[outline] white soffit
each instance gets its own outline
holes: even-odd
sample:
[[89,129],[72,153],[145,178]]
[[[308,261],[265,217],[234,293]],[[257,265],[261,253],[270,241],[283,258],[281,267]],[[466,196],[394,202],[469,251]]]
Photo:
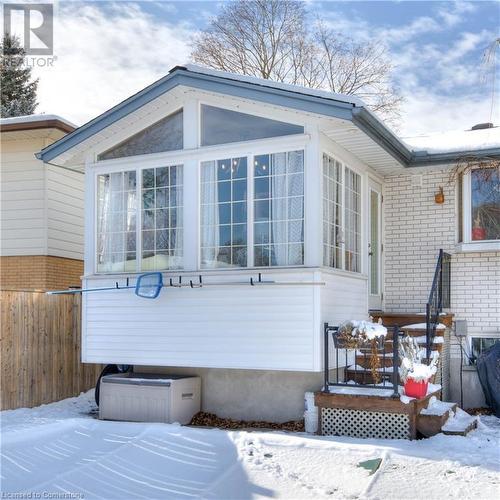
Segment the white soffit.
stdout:
[[62,154],[57,159],[57,163],[61,165],[68,166],[73,169],[84,171],[85,159],[90,151],[98,151],[107,149],[142,130],[154,122],[159,120],[169,113],[164,110],[169,107],[175,108],[182,105],[181,97],[189,89],[177,87],[162,95],[121,119],[113,123],[99,132],[93,135]]
[[340,127],[331,128],[323,131],[326,136],[350,152],[383,176],[399,174],[407,169],[383,148],[367,135],[353,124],[347,124]]

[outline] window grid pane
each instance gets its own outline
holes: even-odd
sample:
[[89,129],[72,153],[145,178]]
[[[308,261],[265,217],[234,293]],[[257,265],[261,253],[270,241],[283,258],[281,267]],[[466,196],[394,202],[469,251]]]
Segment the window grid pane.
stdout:
[[247,267],[247,161],[246,157],[204,162],[201,165],[201,268],[228,267]]
[[254,248],[255,266],[261,267],[295,265],[304,265],[304,164],[303,151],[292,152],[255,156],[254,161]]
[[142,226],[141,231],[142,249],[141,270],[181,269],[183,266],[183,165],[177,165],[161,167],[142,170]]
[[360,258],[361,236],[361,216],[360,212],[361,206],[361,176],[346,167],[345,170],[345,269],[349,271],[360,272]]
[[135,239],[136,219],[136,171],[128,171],[101,175],[97,176],[97,272],[114,272],[135,271],[136,261],[136,243]]
[[341,268],[342,264],[342,251],[341,247],[342,243],[342,164],[325,154],[323,156],[323,242],[324,246],[323,257],[323,264],[328,267]]

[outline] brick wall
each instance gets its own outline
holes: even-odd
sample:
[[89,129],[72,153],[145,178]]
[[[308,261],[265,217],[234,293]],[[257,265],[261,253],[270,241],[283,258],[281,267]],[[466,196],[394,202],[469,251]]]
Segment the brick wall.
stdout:
[[[467,319],[469,334],[487,334],[500,333],[500,252],[470,253],[457,253],[455,249],[457,221],[455,203],[455,186],[449,183],[449,171],[428,171],[422,174],[422,187],[415,185],[419,174],[393,176],[385,179],[384,196],[385,238],[384,248],[385,270],[385,311],[424,312],[431,285],[437,256],[440,248],[452,254],[452,282],[451,311],[457,319]],[[434,197],[440,186],[444,187],[445,203],[441,205],[435,204]]]
[[72,285],[81,285],[80,277],[83,273],[83,261],[79,260],[52,256],[2,256],[0,259],[0,288],[4,290],[38,290],[66,288]]

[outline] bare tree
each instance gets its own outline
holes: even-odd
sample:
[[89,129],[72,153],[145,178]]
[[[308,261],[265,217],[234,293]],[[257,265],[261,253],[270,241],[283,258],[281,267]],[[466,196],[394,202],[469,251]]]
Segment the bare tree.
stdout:
[[310,16],[303,2],[288,0],[239,0],[228,2],[222,6],[219,13],[195,39],[191,57],[196,62],[216,69],[315,88],[327,89],[333,92],[359,96],[373,110],[390,120],[397,118],[402,99],[391,82],[392,67],[383,45],[375,43],[357,43],[336,33],[320,21],[310,22]]

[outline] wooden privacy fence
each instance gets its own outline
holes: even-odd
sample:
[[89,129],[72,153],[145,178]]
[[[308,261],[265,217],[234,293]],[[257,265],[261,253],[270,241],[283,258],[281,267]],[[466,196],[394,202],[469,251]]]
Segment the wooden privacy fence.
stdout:
[[0,291],[1,316],[0,335],[1,354],[0,410],[35,406],[56,401],[76,395],[94,386],[101,369],[100,365],[81,364],[81,295],[47,295],[43,292],[29,291]]

